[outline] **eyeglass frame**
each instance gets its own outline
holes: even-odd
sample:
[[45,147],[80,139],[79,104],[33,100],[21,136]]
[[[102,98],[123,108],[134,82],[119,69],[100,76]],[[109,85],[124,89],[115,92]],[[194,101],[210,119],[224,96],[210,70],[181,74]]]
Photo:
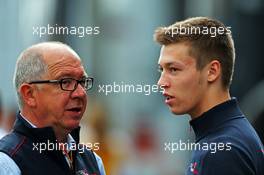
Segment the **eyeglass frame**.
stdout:
[[[77,88],[79,83],[86,91],[87,91],[91,89],[92,89],[94,82],[94,78],[92,77],[85,77],[79,80],[72,78],[68,77],[66,78],[62,78],[58,80],[36,80],[28,82],[26,83],[31,84],[37,84],[52,83],[60,84],[60,86],[61,90],[66,91],[75,91]],[[64,79],[70,79],[75,81],[76,82],[74,86],[74,89],[70,90],[66,89],[64,89],[62,84]],[[86,89],[87,88],[83,87],[81,83],[84,79],[87,80],[91,80],[91,82],[92,82],[90,87],[88,86],[90,88]]]

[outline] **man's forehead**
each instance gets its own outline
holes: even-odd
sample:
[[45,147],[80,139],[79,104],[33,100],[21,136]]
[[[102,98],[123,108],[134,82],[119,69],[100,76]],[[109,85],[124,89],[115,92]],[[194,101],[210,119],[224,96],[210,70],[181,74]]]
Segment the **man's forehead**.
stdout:
[[163,65],[180,64],[188,64],[192,62],[195,62],[195,60],[194,58],[190,56],[189,51],[189,46],[184,44],[178,43],[180,44],[174,44],[163,46],[161,48],[160,55],[158,63],[159,65]]
[[50,63],[49,65],[48,63],[48,69],[50,74],[57,76],[55,77],[70,76],[82,76],[86,74],[83,66],[80,61],[81,60],[72,59],[68,58],[70,59],[63,59],[59,61],[58,60]]
[[48,44],[44,46],[43,45],[42,51],[43,57],[43,61],[47,64],[48,68],[49,75],[56,78],[61,77],[67,77],[65,76],[72,77],[78,77],[85,76],[86,74],[80,58],[79,57],[72,49],[63,45],[52,44]]
[[189,55],[190,51],[190,47],[191,47],[189,43],[181,42],[183,43],[175,43],[167,45],[162,45],[160,53],[163,54],[172,54],[176,55],[174,54],[181,55]]
[[87,74],[85,70],[83,69],[69,69],[59,68],[57,69],[49,70],[49,77],[53,79],[68,78],[68,77],[78,79],[80,79],[84,77],[87,77]]
[[48,68],[48,76],[51,77],[55,78],[66,77],[73,77],[77,78],[85,76],[87,76],[87,73],[86,73],[83,65],[80,58],[76,52],[68,46],[64,44],[56,42],[43,42],[45,43],[40,43],[35,45],[28,49],[31,50],[35,50],[41,54],[42,56],[43,61],[47,64]]
[[86,77],[88,76],[86,72],[83,70],[79,70],[78,72],[76,71],[68,72],[70,71],[59,71],[55,76],[55,78],[63,78],[67,77],[78,78]]

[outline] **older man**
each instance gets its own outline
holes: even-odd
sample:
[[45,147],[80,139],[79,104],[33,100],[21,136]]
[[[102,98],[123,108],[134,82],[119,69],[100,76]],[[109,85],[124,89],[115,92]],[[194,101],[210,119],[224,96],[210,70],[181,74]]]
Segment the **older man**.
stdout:
[[20,111],[12,133],[3,138],[0,142],[0,174],[19,175],[19,174],[32,175],[41,174],[58,175],[82,174],[105,175],[102,161],[97,155],[84,145],[79,144],[79,124],[86,108],[87,100],[86,91],[92,88],[93,82],[93,78],[87,76],[83,66],[79,57],[69,46],[58,42],[46,42],[31,46],[20,55],[17,61],[14,77],[14,84],[17,92]]

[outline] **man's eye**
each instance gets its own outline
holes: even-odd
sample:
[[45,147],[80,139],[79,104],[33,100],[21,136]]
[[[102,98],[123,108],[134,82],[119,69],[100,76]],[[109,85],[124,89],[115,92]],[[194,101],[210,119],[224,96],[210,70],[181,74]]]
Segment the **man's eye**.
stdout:
[[172,67],[171,67],[170,70],[171,72],[175,72],[179,69]]
[[64,79],[63,81],[62,79],[62,84],[71,84],[72,83],[72,79]]
[[163,72],[163,68],[159,67],[158,70],[158,72],[162,73]]
[[83,86],[88,82],[84,79],[82,79],[81,81],[80,79],[80,84]]

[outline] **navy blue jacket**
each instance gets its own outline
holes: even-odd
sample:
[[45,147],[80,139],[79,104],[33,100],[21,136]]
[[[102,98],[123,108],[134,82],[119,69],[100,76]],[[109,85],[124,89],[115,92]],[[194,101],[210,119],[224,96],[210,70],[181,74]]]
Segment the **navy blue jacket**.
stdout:
[[264,175],[264,154],[263,146],[257,134],[251,125],[242,113],[238,107],[237,100],[234,98],[214,107],[197,118],[190,121],[190,123],[196,135],[196,150],[193,151],[192,159],[187,171],[187,175],[260,175]]
[[[73,160],[74,168],[70,169],[63,154],[61,150],[49,150],[47,149],[41,152],[34,147],[39,143],[52,143],[56,144],[56,138],[53,130],[51,127],[41,128],[32,128],[18,113],[17,119],[14,126],[14,129],[11,133],[0,140],[0,151],[5,153],[11,157],[19,167],[21,171],[22,175],[76,175],[88,174],[91,175],[100,175],[99,169],[97,163],[95,156],[92,151],[87,149],[74,151],[73,154]],[[72,136],[78,145],[79,141],[79,127],[71,132],[71,136]]]

